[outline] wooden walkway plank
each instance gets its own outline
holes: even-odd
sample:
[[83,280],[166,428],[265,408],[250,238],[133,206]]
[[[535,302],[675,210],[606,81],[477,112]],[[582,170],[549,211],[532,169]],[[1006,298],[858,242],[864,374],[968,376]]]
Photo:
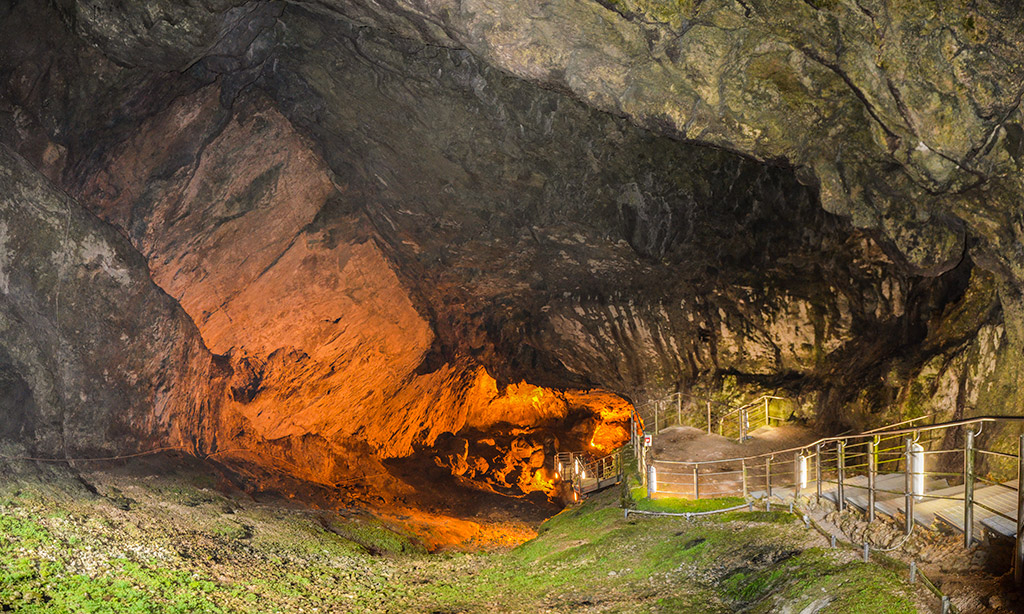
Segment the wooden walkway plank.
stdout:
[[[906,480],[903,474],[879,474],[875,479],[876,497],[876,510],[879,510],[878,502],[904,496],[902,494]],[[868,487],[855,486],[847,490],[846,498],[848,502],[862,510],[867,510],[868,504]]]
[[[983,529],[1011,538],[1016,535],[1016,513],[1017,503],[1016,480],[1005,482],[1005,486],[992,485],[977,489],[974,500],[1015,520],[1010,520],[978,505],[974,509],[974,535],[981,537]],[[937,520],[945,523],[963,533],[963,485],[947,486],[944,479],[929,479],[925,486],[925,496],[915,499],[914,519],[917,524],[927,527],[932,526]],[[904,488],[905,478],[903,473],[878,475],[876,479],[876,510],[891,517],[905,513],[905,496],[898,493]],[[867,476],[855,476],[844,482],[844,491],[846,502],[864,511],[867,506]],[[823,481],[823,497],[835,503],[837,496],[838,484],[834,481]],[[752,493],[762,497],[764,493]],[[791,496],[791,490],[786,493]]]
[[[974,494],[975,501],[1016,519],[1017,496],[1015,491],[998,485],[991,485],[976,490]],[[962,502],[949,501],[947,505],[940,508],[934,513],[937,518],[963,532],[964,528],[964,506]],[[997,514],[976,504],[974,508],[974,533],[975,539],[980,541],[983,529],[983,521],[990,518],[1002,518]],[[1016,532],[1014,526],[1014,530],[1009,536],[1013,536]],[[1015,481],[1005,484],[1013,485]],[[993,525],[999,526],[998,522]]]
[[981,525],[995,533],[1013,539],[1016,535],[1016,521],[1012,521],[1002,517],[993,515],[993,516],[986,518],[981,521]]
[[[914,512],[915,522],[925,527],[929,527],[934,523],[936,510],[951,504],[958,504],[955,500],[934,497],[960,497],[962,502],[963,486],[947,487],[945,480],[935,480],[925,484],[925,497],[915,498]],[[876,502],[876,510],[880,511],[891,517],[905,513],[905,495],[899,495]]]

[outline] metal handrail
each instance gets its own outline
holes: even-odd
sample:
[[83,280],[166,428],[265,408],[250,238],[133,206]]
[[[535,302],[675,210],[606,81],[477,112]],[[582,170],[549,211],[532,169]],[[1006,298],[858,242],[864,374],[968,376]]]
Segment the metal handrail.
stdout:
[[594,457],[586,453],[572,452],[560,452],[555,455],[561,481],[568,483],[579,494],[584,494],[589,483],[596,488],[602,487],[601,482],[615,478],[621,478],[624,472],[624,461],[623,457],[625,446],[602,457]]
[[[682,425],[681,410],[678,404],[674,412],[664,406],[673,401],[679,402],[683,398],[708,404],[707,428],[712,432],[714,420],[711,416],[711,405],[718,408],[725,407],[728,411],[717,418],[717,422],[721,430],[722,421],[743,410],[753,407],[766,400],[782,400],[786,397],[770,395],[762,395],[756,399],[739,407],[729,409],[731,405],[719,401],[715,401],[706,396],[702,397],[688,393],[676,392],[659,399],[652,399],[639,404],[634,404],[632,411],[637,422],[653,422],[658,426],[664,416],[666,426],[674,422]],[[656,426],[654,431],[659,433],[661,429]],[[676,419],[672,420],[673,413],[677,415]],[[781,420],[776,416],[770,417]]]
[[736,408],[729,412],[719,417],[719,422],[735,413],[758,405],[766,399],[771,400],[784,400],[784,397],[779,397],[771,395],[763,395],[752,401],[746,404]]
[[[835,503],[841,512],[847,503],[846,487],[867,492],[866,510],[869,523],[875,520],[876,494],[905,496],[903,512],[906,534],[910,535],[918,518],[914,512],[915,500],[943,500],[961,503],[963,507],[962,528],[965,547],[974,541],[975,509],[985,510],[996,516],[1013,521],[1013,517],[975,498],[975,484],[994,484],[1017,493],[1017,526],[1024,517],[1024,435],[1019,435],[1017,455],[977,447],[975,439],[988,423],[1024,424],[1024,416],[980,416],[924,425],[918,423],[935,415],[929,414],[855,434],[844,433],[821,438],[804,445],[739,457],[698,461],[640,460],[649,497],[658,491],[659,483],[668,487],[666,494],[696,498],[739,493],[737,474],[742,475],[742,495],[747,498],[752,490],[762,490],[770,500],[773,488],[791,488],[795,500],[804,491],[822,497],[822,484],[836,484]],[[978,453],[1002,459],[1017,459],[1017,487],[992,480],[975,472],[975,460]],[[959,472],[924,471],[926,457],[945,457],[951,454],[963,454],[963,469]],[[888,475],[903,473],[904,487],[902,491],[878,487],[875,480],[880,466],[895,463],[897,469]],[[1014,576],[1017,586],[1024,586],[1024,531],[1017,529],[1014,553]],[[928,488],[935,490],[936,478],[963,478],[962,491],[948,491],[956,496],[923,492]],[[938,432],[965,427],[963,448],[924,449],[943,446],[935,443],[948,440],[950,433],[941,436]],[[759,399],[735,409],[719,419],[720,428],[725,419],[765,401],[779,398],[763,394]],[[685,472],[656,471],[659,466],[685,466]],[[866,467],[868,484],[851,482],[854,474],[862,474]],[[880,443],[903,439],[905,445],[882,448]],[[739,471],[722,466],[729,463],[740,464]],[[657,472],[676,479],[657,480]],[[924,486],[926,475],[931,477],[931,487]],[[823,462],[834,463],[834,467],[823,467]],[[813,462],[814,478],[809,476]],[[900,462],[906,468],[899,472]],[[824,478],[827,472],[834,480]],[[860,462],[863,454],[868,462]],[[708,471],[717,463],[716,471]]]
[[[841,435],[824,437],[806,445],[754,455],[723,459],[716,459],[704,461],[681,461],[657,460],[658,463],[681,464],[707,464],[723,462],[732,462],[765,458],[772,455],[780,455],[799,451],[833,442],[846,441],[869,435],[868,433],[859,433],[852,435]],[[888,431],[877,431],[870,434],[872,436],[909,434],[983,423],[991,423],[1003,421],[1024,423],[1024,416],[984,416],[957,420],[925,426],[899,429]]]
[[865,431],[861,433],[862,435],[875,434],[893,427],[912,423],[921,420],[934,417],[937,414],[934,413],[928,414],[907,420]]
[[717,406],[721,407],[722,406],[728,407],[730,404],[713,400],[707,396],[703,397],[687,393],[680,392],[676,392],[670,394],[663,398],[659,399],[650,399],[638,405],[633,405],[637,409],[644,408],[658,403],[682,397],[690,399],[697,400]]
[[[770,426],[772,417],[770,413],[770,400],[783,400],[783,397],[765,394],[720,416],[717,422],[719,435],[725,435],[725,426],[727,421],[736,421],[738,432],[737,436],[739,440],[746,439],[751,431],[764,426]],[[764,405],[763,421],[760,410],[755,411],[755,416],[751,418],[751,410],[761,405],[762,401]],[[776,417],[777,421],[783,419]]]

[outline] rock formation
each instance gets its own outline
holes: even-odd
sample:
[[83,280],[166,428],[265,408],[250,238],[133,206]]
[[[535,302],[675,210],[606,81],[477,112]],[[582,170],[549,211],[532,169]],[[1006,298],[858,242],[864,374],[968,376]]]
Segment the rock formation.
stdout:
[[[10,150],[0,159],[7,195],[4,276],[36,275],[2,298],[12,334],[0,341],[5,434],[50,454],[138,450],[158,444],[182,445],[251,473],[273,472],[334,488],[382,481],[396,494],[407,488],[389,477],[385,460],[418,455],[483,488],[513,494],[548,488],[551,448],[621,440],[626,404],[680,391],[776,389],[799,398],[799,414],[825,428],[858,426],[936,410],[944,417],[1017,411],[1024,332],[1024,261],[1020,255],[1021,11],[1011,3],[762,2],[622,0],[447,2],[140,2],[30,0],[0,4],[0,139]],[[81,277],[90,267],[125,272],[120,286]],[[115,247],[86,249],[93,232]],[[59,233],[58,209],[75,221]],[[22,218],[36,206],[43,218]]]

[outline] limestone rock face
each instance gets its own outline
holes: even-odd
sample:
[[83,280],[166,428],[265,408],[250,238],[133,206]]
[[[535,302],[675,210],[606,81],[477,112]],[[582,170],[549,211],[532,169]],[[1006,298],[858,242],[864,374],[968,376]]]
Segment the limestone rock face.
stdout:
[[183,70],[207,55],[225,51],[223,42],[227,39],[238,41],[244,49],[252,40],[250,25],[260,12],[264,3],[238,0],[215,0],[194,2],[168,3],[150,0],[140,2],[122,3],[109,0],[71,1],[58,2],[64,19],[82,39],[101,48],[110,59],[121,65],[150,67],[162,70]]
[[852,217],[856,225],[882,229],[920,270],[934,272],[949,268],[961,258],[962,232],[945,220],[963,200],[956,194],[1007,174],[1007,158],[995,145],[1010,134],[1003,126],[1016,112],[1021,80],[1020,8],[999,2],[938,7],[929,3],[853,2],[806,3],[795,0],[767,5],[728,2],[664,3],[626,0],[605,3],[559,0],[555,2],[399,2],[397,10],[363,2],[334,2],[331,7],[356,19],[397,29],[405,35],[464,46],[488,61],[526,79],[567,90],[596,107],[630,116],[639,123],[766,159],[782,158],[814,171],[825,209]]
[[[25,436],[82,449],[103,448],[112,432],[91,429],[102,417],[67,399],[97,394],[100,361],[80,358],[80,375],[56,377],[58,366],[91,346],[88,335],[147,330],[164,342],[126,353],[119,403],[130,438],[109,445],[125,449],[149,440],[185,441],[257,476],[268,470],[337,488],[388,473],[384,460],[416,455],[484,488],[510,493],[549,489],[554,445],[610,447],[622,437],[623,394],[636,401],[731,380],[748,387],[783,389],[816,408],[825,425],[868,423],[934,406],[955,417],[978,405],[1015,406],[1024,336],[1024,260],[1020,259],[1021,11],[1005,3],[799,2],[498,1],[138,2],[26,0],[0,9],[0,138],[132,242],[141,260],[121,241],[117,258],[147,263],[153,281],[184,309],[161,317],[87,308],[89,301],[131,302],[82,284],[75,341],[33,341],[37,357],[2,370],[0,400],[24,417],[0,435]],[[57,289],[40,281],[19,295],[57,324]],[[132,267],[124,293],[154,291]],[[172,348],[176,363],[157,372],[150,358]],[[99,247],[79,257],[105,271]],[[25,339],[55,334],[35,323]]]
[[[233,370],[228,395],[218,406],[217,442],[206,442],[221,460],[256,460],[305,479],[331,485],[383,471],[375,460],[410,455],[416,446],[431,446],[439,435],[501,422],[531,424],[552,419],[527,399],[501,394],[480,367],[461,359],[426,372],[420,369],[436,337],[376,241],[372,226],[309,145],[263,96],[242,97],[230,112],[220,108],[218,87],[208,87],[175,102],[164,112],[143,123],[135,136],[112,149],[107,164],[82,185],[79,196],[106,219],[124,229],[152,264],[153,279],[175,297],[196,322],[208,347],[229,358]],[[494,401],[503,409],[480,412]]]
[[192,452],[198,451],[197,437],[207,423],[216,368],[192,321],[171,298],[150,281],[145,260],[112,228],[88,213],[5,145],[0,145],[0,340],[0,412],[4,417],[4,434],[24,441],[35,453],[62,457],[129,452],[156,445],[181,446]]

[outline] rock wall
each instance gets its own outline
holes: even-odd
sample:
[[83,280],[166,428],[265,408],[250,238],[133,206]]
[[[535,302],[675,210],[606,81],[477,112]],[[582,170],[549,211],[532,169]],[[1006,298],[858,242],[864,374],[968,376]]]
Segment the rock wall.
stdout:
[[[1019,239],[1018,12],[1003,5],[899,6],[885,2],[673,3],[622,1],[367,3],[208,2],[174,6],[155,0],[127,8],[97,1],[36,1],[0,6],[0,138],[131,241],[147,262],[154,281],[183,307],[222,370],[194,384],[180,416],[198,416],[193,444],[255,474],[268,469],[334,487],[387,473],[380,460],[419,454],[499,490],[536,483],[533,453],[561,431],[581,446],[600,429],[570,408],[617,415],[622,407],[599,392],[580,401],[548,389],[553,404],[536,403],[516,386],[610,390],[637,400],[734,381],[741,387],[787,390],[827,427],[869,424],[935,407],[947,415],[1017,410],[1023,332]],[[6,377],[8,405],[22,407],[23,424],[54,424],[52,409],[25,409],[27,395],[44,396],[45,386]],[[142,420],[137,440],[177,440],[162,404]],[[108,328],[96,311],[82,314],[82,330]],[[131,403],[157,403],[144,378]],[[204,355],[193,332],[176,340]],[[58,343],[39,352],[56,361]],[[543,429],[524,439],[516,428]],[[496,442],[474,453],[470,442]]]
[[203,344],[196,327],[178,305],[150,281],[145,260],[113,228],[92,216],[5,145],[0,145],[0,330],[0,412],[3,416],[3,435],[23,441],[34,454],[72,458],[97,454],[128,453],[155,446],[181,446],[194,453],[199,446],[195,436],[208,424],[211,394],[221,373]]

